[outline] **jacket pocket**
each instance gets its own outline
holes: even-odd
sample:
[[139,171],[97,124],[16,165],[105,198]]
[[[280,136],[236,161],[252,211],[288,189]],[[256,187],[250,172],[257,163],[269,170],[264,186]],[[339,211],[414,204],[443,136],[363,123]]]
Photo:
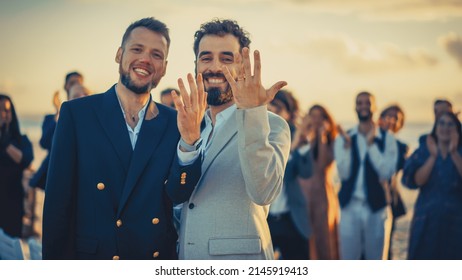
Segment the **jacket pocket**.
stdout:
[[76,251],[80,253],[92,254],[96,254],[98,245],[98,240],[94,239],[82,238],[77,237],[76,240]]
[[262,250],[261,239],[257,236],[252,236],[250,237],[241,237],[219,238],[213,238],[209,239],[209,255],[239,255],[256,254],[260,254]]

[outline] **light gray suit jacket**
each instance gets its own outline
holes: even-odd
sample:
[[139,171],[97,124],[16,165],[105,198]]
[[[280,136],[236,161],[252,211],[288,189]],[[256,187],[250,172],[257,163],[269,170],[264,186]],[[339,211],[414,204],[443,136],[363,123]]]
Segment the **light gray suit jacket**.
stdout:
[[273,247],[267,221],[269,205],[281,191],[285,166],[288,159],[290,148],[290,131],[286,121],[274,114],[268,113],[265,106],[243,110],[237,109],[214,138],[203,160],[202,175],[195,189],[186,203],[184,203],[181,218],[179,259],[273,259]]

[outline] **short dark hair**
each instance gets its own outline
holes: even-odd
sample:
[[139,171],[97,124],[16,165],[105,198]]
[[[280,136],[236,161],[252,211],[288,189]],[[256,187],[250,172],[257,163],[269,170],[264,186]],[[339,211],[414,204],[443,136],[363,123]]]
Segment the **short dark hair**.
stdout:
[[216,18],[208,22],[201,25],[199,30],[195,32],[194,39],[194,43],[193,48],[196,58],[197,56],[200,42],[203,37],[207,35],[216,35],[221,37],[230,34],[234,36],[238,39],[240,46],[240,50],[245,47],[249,47],[251,41],[249,37],[249,33],[239,26],[237,22],[233,20],[225,19],[220,19]]
[[167,44],[167,49],[169,49],[170,43],[169,29],[168,28],[164,23],[152,17],[147,17],[134,22],[129,25],[124,34],[122,40],[121,46],[124,47],[124,45],[135,28],[142,27],[146,28],[161,35],[166,38]]
[[163,90],[160,93],[161,96],[166,95],[171,93],[173,89],[178,95],[180,95],[180,91],[178,89],[174,88],[167,88]]
[[397,104],[394,104],[389,106],[384,109],[383,110],[380,115],[380,118],[384,118],[389,111],[394,110],[402,114],[404,118],[404,112],[401,107]]
[[83,78],[83,76],[80,72],[74,71],[67,73],[65,77],[65,84],[67,84],[67,83],[72,76],[77,76]]
[[356,97],[356,99],[360,96],[365,95],[369,97],[375,98],[374,97],[370,92],[366,91],[361,91],[363,92],[358,93]]
[[283,105],[290,116],[290,120],[294,125],[298,115],[299,107],[298,101],[290,90],[280,89],[276,94],[270,103],[275,106],[279,107],[278,103],[279,104]]
[[436,99],[434,102],[434,106],[440,105],[441,104],[445,104],[449,107],[452,108],[452,104],[449,100],[445,99]]

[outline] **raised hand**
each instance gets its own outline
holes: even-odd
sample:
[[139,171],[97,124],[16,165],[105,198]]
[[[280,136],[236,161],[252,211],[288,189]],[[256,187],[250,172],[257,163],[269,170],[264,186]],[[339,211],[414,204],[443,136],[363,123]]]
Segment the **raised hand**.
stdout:
[[367,143],[369,146],[373,144],[374,142],[374,141],[376,134],[376,128],[375,124],[373,124],[370,130],[367,134],[366,137]]
[[308,143],[308,135],[311,128],[311,118],[307,113],[303,118],[300,124],[298,125],[293,138],[292,140],[291,149],[292,150],[299,148],[299,147]]
[[459,134],[455,131],[454,130],[451,134],[451,136],[448,149],[450,154],[457,152],[458,145],[459,141]]
[[328,133],[331,129],[330,125],[328,121],[324,120],[321,125],[318,129],[318,137],[321,141],[322,143],[326,143],[327,141],[327,137]]
[[434,138],[429,134],[426,139],[426,144],[429,151],[430,155],[436,158],[438,154],[438,147]]
[[189,94],[182,79],[178,78],[178,84],[181,96],[178,96],[174,89],[171,93],[175,106],[178,112],[177,121],[178,128],[182,138],[187,144],[192,145],[200,138],[200,127],[206,108],[206,93],[204,89],[202,74],[198,74],[196,82],[192,74],[188,73],[187,78],[189,84],[190,92]]
[[58,90],[54,92],[53,96],[52,103],[57,113],[59,112],[61,104],[62,103],[59,96],[59,92]]
[[252,76],[250,57],[249,52],[249,48],[245,47],[242,49],[243,63],[243,68],[239,76],[235,80],[227,67],[223,66],[223,72],[232,90],[236,106],[241,109],[252,108],[268,104],[280,89],[288,84],[284,81],[280,81],[276,83],[270,88],[267,90],[262,86],[261,79],[261,60],[259,50],[254,51],[254,70]]
[[340,125],[337,125],[337,130],[339,134],[343,137],[344,141],[344,147],[345,149],[349,149],[351,146],[351,138],[343,129]]

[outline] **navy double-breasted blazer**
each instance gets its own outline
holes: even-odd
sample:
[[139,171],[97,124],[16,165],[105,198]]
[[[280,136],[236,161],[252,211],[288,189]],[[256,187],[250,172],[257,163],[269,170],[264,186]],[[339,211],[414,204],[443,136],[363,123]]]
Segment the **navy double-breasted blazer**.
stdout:
[[149,104],[147,111],[157,106],[159,114],[152,119],[144,118],[134,151],[131,145],[125,120],[113,86],[108,92],[66,102],[62,106],[53,142],[46,188],[43,221],[43,259],[175,259],[177,235],[172,222],[172,199],[177,200],[191,193],[201,174],[201,162],[200,158],[189,166],[179,166],[176,146],[180,137],[176,122],[176,111],[159,104]]

